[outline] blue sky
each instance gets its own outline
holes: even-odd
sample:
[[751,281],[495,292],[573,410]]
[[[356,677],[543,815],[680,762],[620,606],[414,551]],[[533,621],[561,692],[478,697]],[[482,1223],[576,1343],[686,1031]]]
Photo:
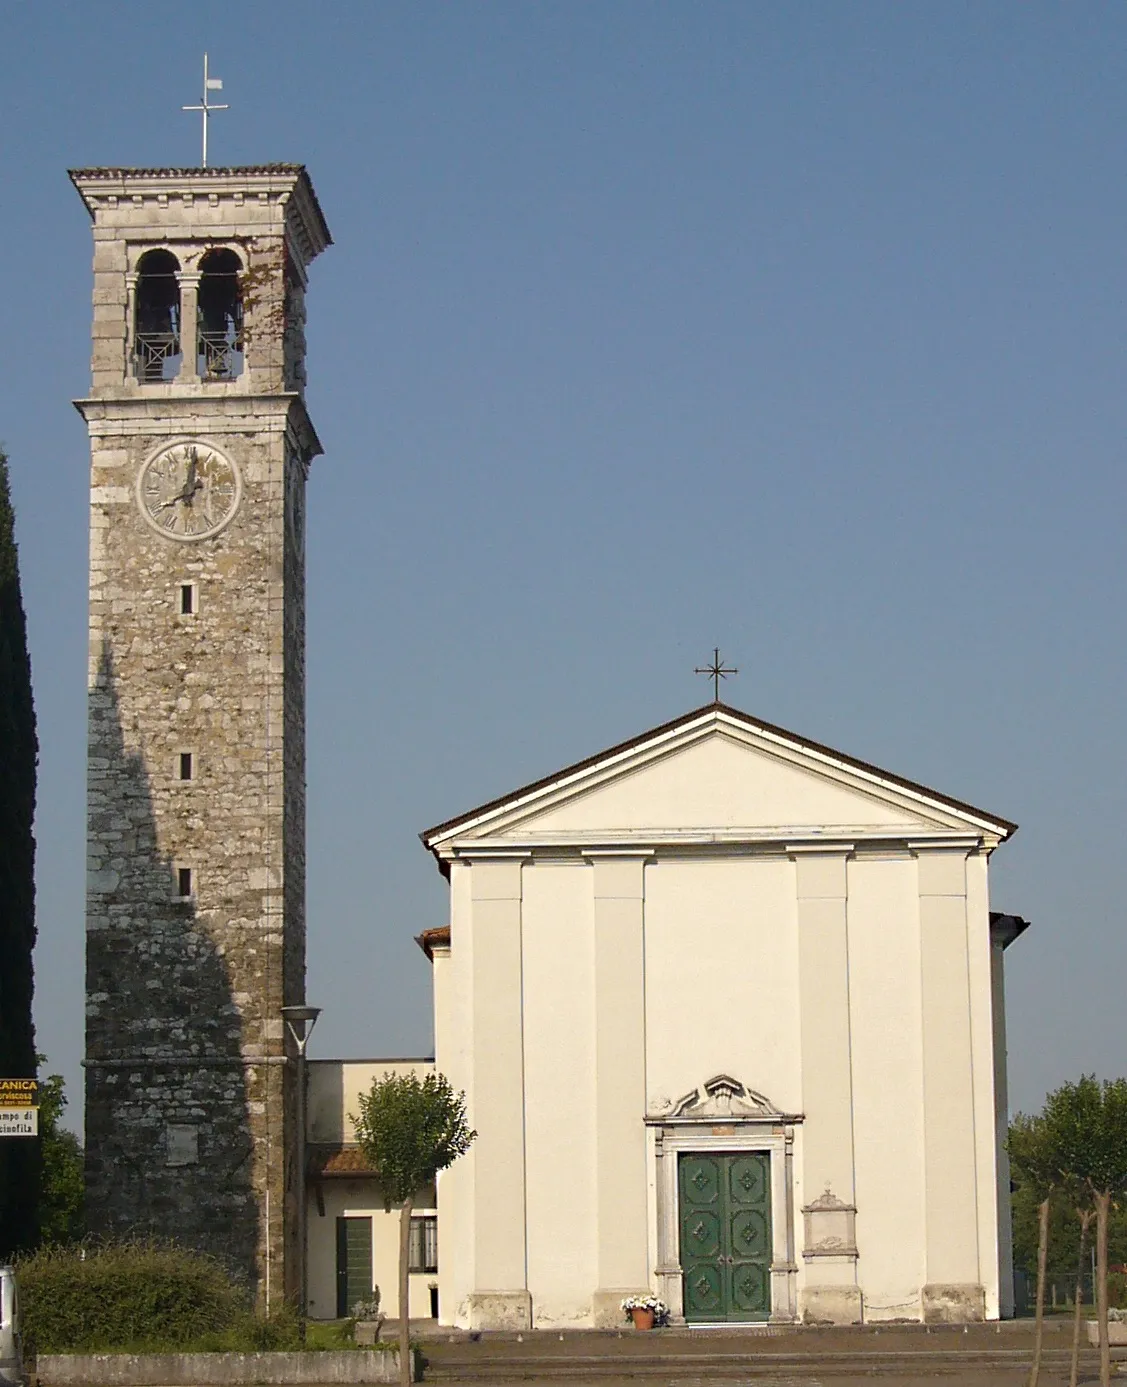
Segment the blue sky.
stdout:
[[212,163],[306,161],[337,243],[312,267],[308,404],[325,446],[309,487],[309,997],[326,1009],[310,1049],[317,1056],[422,1053],[430,1049],[429,974],[411,936],[444,920],[444,889],[417,831],[705,701],[693,670],[717,643],[741,672],[726,694],[743,709],[1020,822],[1022,831],[992,861],[992,905],[1028,915],[1035,927],[1008,954],[1013,1105],[1035,1108],[1048,1088],[1083,1071],[1124,1071],[1124,506],[1127,9],[1121,6],[972,3],[405,3],[93,5],[5,5],[0,64],[4,332],[0,342],[0,434],[11,455],[41,734],[37,1023],[41,1047],[77,1086],[81,1059],[87,441],[70,401],[88,388],[90,225],[64,170],[90,164],[183,165],[198,159],[198,120],[178,108],[198,99],[204,49],[232,108],[212,122]]

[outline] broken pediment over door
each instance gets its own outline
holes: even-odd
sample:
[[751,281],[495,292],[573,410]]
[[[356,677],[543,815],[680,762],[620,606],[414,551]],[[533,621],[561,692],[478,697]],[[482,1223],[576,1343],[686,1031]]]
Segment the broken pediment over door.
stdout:
[[650,1119],[664,1122],[709,1122],[714,1123],[755,1121],[777,1123],[794,1120],[793,1116],[785,1114],[765,1096],[726,1074],[718,1074],[682,1096],[663,1109],[650,1113]]

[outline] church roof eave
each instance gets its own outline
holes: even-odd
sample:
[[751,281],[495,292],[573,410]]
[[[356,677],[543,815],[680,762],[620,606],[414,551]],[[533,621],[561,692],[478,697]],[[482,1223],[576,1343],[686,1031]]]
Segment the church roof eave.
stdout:
[[[455,841],[470,832],[480,835],[490,821],[519,809],[533,810],[537,803],[581,785],[600,771],[628,761],[642,750],[672,741],[696,726],[702,728],[727,720],[739,727],[749,729],[783,748],[798,752],[815,762],[855,774],[872,789],[891,791],[958,817],[990,847],[1008,839],[1018,829],[1015,823],[826,746],[715,701],[480,806],[420,833],[421,841],[433,855],[446,876]],[[791,839],[806,835],[785,833],[781,836]],[[919,839],[918,830],[910,836]]]
[[436,949],[449,949],[451,941],[451,927],[447,925],[424,930],[415,938],[415,942],[426,955],[429,961],[433,963]]
[[1031,922],[1020,916],[1003,912],[991,911],[989,916],[991,940],[1000,944],[1003,950],[1007,949],[1010,945],[1030,928]]

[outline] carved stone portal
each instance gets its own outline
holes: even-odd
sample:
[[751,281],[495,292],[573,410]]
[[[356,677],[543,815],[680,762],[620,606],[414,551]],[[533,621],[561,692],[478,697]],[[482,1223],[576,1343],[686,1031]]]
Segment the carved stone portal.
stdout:
[[728,1120],[781,1120],[784,1115],[770,1100],[728,1075],[718,1074],[671,1104],[661,1116],[667,1119]]

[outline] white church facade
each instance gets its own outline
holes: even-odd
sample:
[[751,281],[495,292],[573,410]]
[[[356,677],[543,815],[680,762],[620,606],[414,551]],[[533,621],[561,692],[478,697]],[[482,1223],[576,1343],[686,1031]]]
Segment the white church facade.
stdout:
[[[988,860],[1014,824],[715,703],[422,834],[450,886],[449,925],[420,936],[434,969],[435,1066],[466,1094],[476,1143],[437,1183],[437,1254],[428,1285],[441,1322],[476,1330],[619,1325],[624,1295],[655,1290],[685,1323],[969,1321],[1012,1315],[1002,955],[1026,922],[989,911]],[[382,1286],[394,1286],[393,1259],[382,1271]]]

